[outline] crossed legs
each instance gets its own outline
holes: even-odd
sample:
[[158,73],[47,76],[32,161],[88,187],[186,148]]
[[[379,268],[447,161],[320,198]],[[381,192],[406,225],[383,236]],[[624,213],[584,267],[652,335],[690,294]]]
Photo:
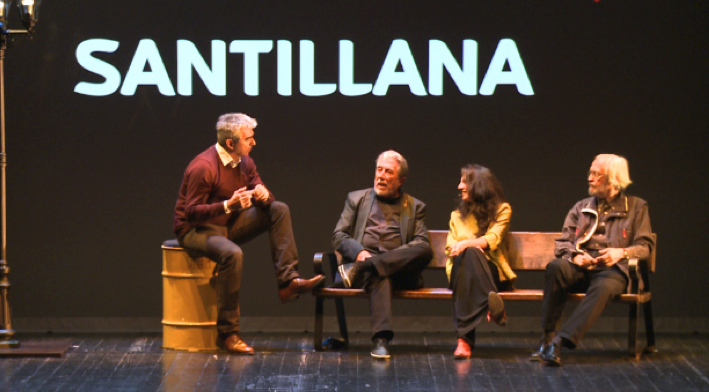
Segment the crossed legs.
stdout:
[[486,258],[482,251],[476,248],[468,248],[462,254],[455,258],[451,272],[451,279],[450,286],[453,293],[453,320],[456,330],[457,338],[466,340],[469,345],[473,346],[475,341],[475,328],[487,313],[489,292],[495,292],[509,290],[509,282],[500,282],[498,268]]
[[275,266],[278,286],[282,288],[293,279],[298,277],[297,269],[298,257],[292,230],[289,208],[283,203],[275,201],[265,208],[252,207],[238,213],[229,222],[227,227],[208,224],[198,226],[178,239],[181,245],[191,253],[206,257],[218,263],[216,268],[217,316],[217,328],[221,336],[239,331],[239,295],[243,262],[243,253],[239,245],[246,243],[265,231],[269,232],[272,260]]
[[421,273],[428,264],[433,256],[430,246],[414,246],[402,249],[397,249],[374,256],[370,259],[377,272],[370,277],[368,286],[371,291],[370,304],[373,339],[382,338],[390,340],[394,337],[393,328],[392,293],[393,289],[419,288]]

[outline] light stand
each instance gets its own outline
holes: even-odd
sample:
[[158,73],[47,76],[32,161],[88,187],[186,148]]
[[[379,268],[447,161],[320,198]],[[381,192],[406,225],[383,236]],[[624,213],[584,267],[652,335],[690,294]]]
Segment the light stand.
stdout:
[[[69,346],[65,344],[29,344],[20,348],[20,342],[14,337],[15,333],[12,327],[11,311],[8,299],[8,293],[10,285],[8,278],[9,268],[7,264],[7,227],[6,218],[7,214],[6,191],[6,168],[7,164],[5,144],[5,105],[4,82],[4,64],[5,54],[10,36],[19,34],[32,36],[38,16],[38,12],[41,0],[0,0],[0,178],[0,216],[0,224],[2,232],[1,238],[0,281],[0,356],[24,356],[28,355],[41,356],[61,356]],[[19,8],[20,17],[25,29],[13,30],[8,28],[8,20],[12,5],[16,1]]]

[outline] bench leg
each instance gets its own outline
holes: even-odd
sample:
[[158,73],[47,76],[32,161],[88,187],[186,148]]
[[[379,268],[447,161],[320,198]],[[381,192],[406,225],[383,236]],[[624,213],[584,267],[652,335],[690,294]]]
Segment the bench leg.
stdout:
[[348,347],[349,343],[348,329],[347,328],[346,319],[344,309],[344,302],[342,298],[337,298],[335,299],[337,318],[341,336],[344,342],[344,347]]
[[316,351],[323,351],[322,339],[323,333],[323,318],[324,298],[320,297],[316,297],[316,310],[314,332],[314,347]]
[[347,348],[349,344],[349,340],[344,309],[343,298],[335,298],[337,316],[341,339],[335,339],[331,337],[324,341],[323,340],[324,301],[326,299],[322,297],[316,297],[316,311],[314,331],[314,339],[313,344],[316,351],[322,351],[326,345],[330,349],[338,349]]
[[637,349],[637,321],[640,310],[640,303],[634,303],[629,305],[629,318],[628,341],[628,355],[636,359],[640,359],[641,351]]
[[643,311],[647,341],[647,346],[644,351],[646,353],[655,353],[658,351],[655,346],[655,340],[653,319],[651,305],[651,300],[643,304]]
[[[342,298],[335,298],[336,313],[340,332],[341,339],[332,339],[331,344],[335,349],[347,348],[349,344],[349,339],[344,308],[344,303]],[[336,256],[333,254],[329,254],[330,271],[333,277],[334,278],[338,272],[338,265]]]

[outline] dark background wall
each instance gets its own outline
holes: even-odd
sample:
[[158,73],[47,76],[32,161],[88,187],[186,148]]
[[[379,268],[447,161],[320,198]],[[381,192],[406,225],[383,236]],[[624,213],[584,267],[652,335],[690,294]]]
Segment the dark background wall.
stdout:
[[[46,1],[34,40],[19,39],[7,50],[6,65],[8,180],[8,261],[11,267],[13,313],[19,317],[161,317],[160,242],[172,237],[172,213],[183,171],[193,157],[215,141],[214,125],[219,114],[240,111],[259,119],[253,156],[268,188],[291,207],[303,274],[311,277],[312,253],[330,249],[330,237],[348,191],[371,186],[377,153],[393,148],[408,158],[411,171],[404,190],[427,203],[427,227],[446,230],[450,211],[455,207],[460,166],[470,162],[489,166],[501,180],[513,208],[512,229],[518,231],[558,231],[569,208],[586,194],[585,175],[595,154],[607,151],[628,157],[633,182],[628,191],[649,201],[653,230],[658,233],[658,271],[653,282],[655,312],[658,317],[709,317],[709,305],[684,299],[707,292],[707,187],[708,65],[707,2],[682,2],[591,0],[557,2],[473,1],[406,2],[402,1],[279,2],[273,1],[81,1]],[[478,87],[500,39],[515,40],[535,94],[522,96],[514,86],[498,86],[492,96],[464,96],[447,75],[442,96],[414,96],[407,86],[392,86],[386,95],[304,97],[298,90],[298,41],[307,39],[315,42],[315,82],[338,83],[338,40],[349,39],[355,44],[355,82],[374,83],[393,39],[407,40],[424,83],[428,87],[428,41],[434,38],[445,42],[460,62],[462,40],[471,38],[479,43]],[[103,82],[102,78],[80,67],[74,54],[79,43],[96,37],[121,42],[116,53],[97,55],[125,75],[140,39],[154,39],[175,88],[177,39],[191,40],[210,64],[211,40],[287,40],[293,43],[293,96],[276,94],[276,50],[261,56],[260,95],[248,97],[243,90],[243,55],[227,53],[227,95],[212,96],[195,73],[193,96],[162,96],[155,86],[140,86],[134,96],[113,95],[97,97],[73,93],[77,82]],[[308,298],[286,307],[279,306],[266,238],[247,245],[241,310],[244,316],[310,315],[313,301]],[[402,301],[398,314],[448,316],[448,306],[422,306]],[[539,308],[521,309],[521,314],[536,315]],[[360,304],[354,314],[367,315],[366,305]]]

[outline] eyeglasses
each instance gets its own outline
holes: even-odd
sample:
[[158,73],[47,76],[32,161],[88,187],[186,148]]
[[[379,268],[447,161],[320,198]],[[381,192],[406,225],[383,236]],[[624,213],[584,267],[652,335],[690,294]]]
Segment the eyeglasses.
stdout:
[[606,175],[595,171],[590,170],[589,172],[588,170],[588,177],[590,177],[594,179],[597,179],[605,176]]

